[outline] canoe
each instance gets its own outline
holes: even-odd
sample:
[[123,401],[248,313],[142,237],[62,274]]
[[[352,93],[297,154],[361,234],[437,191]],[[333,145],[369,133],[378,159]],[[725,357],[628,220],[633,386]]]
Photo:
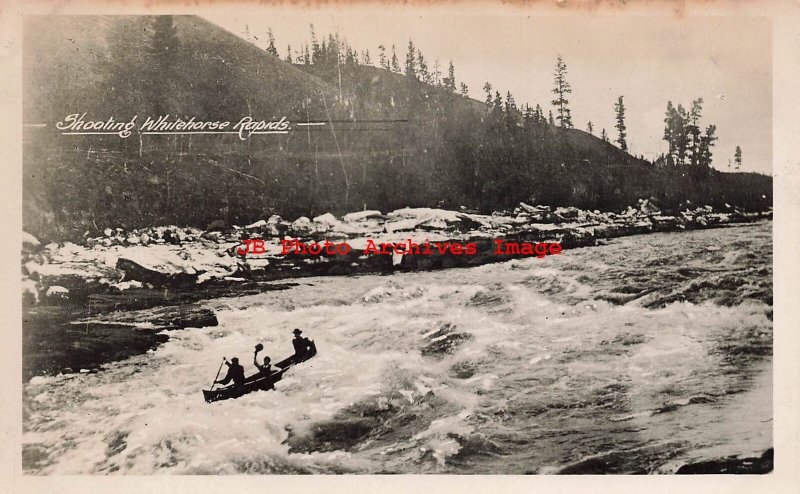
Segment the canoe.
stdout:
[[281,380],[285,372],[292,367],[313,357],[317,354],[316,346],[311,340],[311,352],[304,358],[300,361],[293,355],[273,365],[277,370],[273,371],[269,376],[263,377],[258,374],[246,378],[245,383],[242,387],[238,388],[234,385],[230,385],[222,388],[211,390],[203,390],[204,399],[208,403],[221,400],[232,399],[257,391],[274,390],[274,384]]

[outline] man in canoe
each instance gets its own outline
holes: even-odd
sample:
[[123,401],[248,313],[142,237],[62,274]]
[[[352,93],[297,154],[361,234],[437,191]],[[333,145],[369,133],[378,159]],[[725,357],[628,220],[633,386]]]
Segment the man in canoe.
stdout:
[[239,358],[233,357],[229,363],[226,359],[225,363],[228,367],[228,372],[224,379],[216,381],[214,382],[217,384],[227,385],[232,380],[235,387],[240,388],[245,384],[244,368],[239,363]]
[[296,362],[301,362],[313,356],[314,352],[314,344],[307,338],[301,336],[302,332],[298,327],[293,332],[295,337],[292,341],[295,352],[294,358]]
[[255,379],[269,376],[272,372],[271,364],[271,360],[269,356],[265,356],[263,360],[263,365],[259,364],[257,357],[259,351],[263,349],[263,345],[259,344],[256,347],[253,364],[260,371],[254,376],[248,379]]

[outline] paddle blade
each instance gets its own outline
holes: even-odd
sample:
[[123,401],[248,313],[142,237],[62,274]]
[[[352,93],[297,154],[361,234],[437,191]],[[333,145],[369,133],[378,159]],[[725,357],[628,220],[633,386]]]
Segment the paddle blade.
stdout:
[[260,343],[255,346],[255,351],[258,352],[264,349],[263,345]]

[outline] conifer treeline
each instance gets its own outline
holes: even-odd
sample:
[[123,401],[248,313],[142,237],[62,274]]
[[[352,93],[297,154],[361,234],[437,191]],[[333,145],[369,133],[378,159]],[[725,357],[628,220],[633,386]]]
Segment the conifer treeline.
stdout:
[[[310,27],[310,42],[302,43],[300,48],[293,50],[289,44],[285,60],[289,63],[326,69],[357,65],[372,66],[419,81],[427,85],[444,88],[451,93],[457,93],[464,97],[469,97],[468,87],[464,82],[456,83],[454,61],[449,61],[446,76],[442,72],[439,60],[435,60],[432,67],[422,51],[410,39],[406,51],[404,64],[401,68],[395,44],[389,50],[382,44],[378,46],[378,59],[374,62],[369,50],[358,51],[336,33],[318,40],[313,23]],[[653,161],[658,165],[681,165],[688,164],[710,167],[712,162],[712,148],[717,140],[715,124],[708,124],[703,135],[699,122],[701,118],[703,99],[699,98],[692,102],[691,110],[687,112],[681,104],[676,107],[668,101],[665,122],[664,140],[668,142],[669,152]],[[572,90],[567,77],[567,66],[562,56],[558,55],[554,73],[553,104],[555,115],[551,111],[547,120],[549,124],[569,129],[574,127],[568,97]],[[623,96],[619,96],[613,107],[616,123],[617,137],[614,141],[622,151],[628,151],[627,129]],[[520,110],[531,121],[543,122],[544,118],[539,103],[533,108],[526,104]],[[490,110],[502,101],[492,91],[492,84],[487,81],[484,86],[486,109]],[[268,53],[278,56],[271,27],[268,31]],[[601,130],[601,139],[609,143],[605,128]],[[506,98],[511,100],[511,107],[515,107],[512,94],[507,91]],[[593,135],[593,125],[590,120],[587,124],[587,131]]]
[[[423,83],[444,88],[453,93],[457,92],[463,96],[468,96],[468,86],[464,83],[456,83],[453,61],[449,61],[446,76],[438,59],[431,66],[422,51],[416,48],[412,40],[409,41],[405,56],[405,63],[401,66],[395,44],[389,49],[382,44],[378,46],[378,58],[375,60],[368,49],[359,52],[337,33],[318,38],[313,24],[310,24],[310,41],[302,43],[299,48],[292,48],[291,44],[287,45],[286,55],[282,58],[288,63],[305,66],[315,66],[321,69],[354,65],[371,66],[415,78]],[[279,58],[275,43],[275,39],[271,28],[269,28],[267,52]]]

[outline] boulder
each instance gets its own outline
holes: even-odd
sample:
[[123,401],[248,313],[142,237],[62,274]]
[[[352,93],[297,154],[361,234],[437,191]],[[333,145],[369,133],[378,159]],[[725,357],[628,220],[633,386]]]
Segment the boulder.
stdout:
[[187,286],[196,284],[198,277],[201,273],[173,272],[167,272],[159,271],[123,257],[117,259],[116,268],[123,271],[124,275],[121,281],[125,281],[134,280],[139,282],[161,287],[166,286],[170,287]]
[[70,292],[67,288],[60,286],[50,286],[46,291],[46,296],[54,298],[66,298]]
[[206,231],[222,231],[228,229],[229,227],[228,223],[223,220],[219,219],[213,221],[207,226]]
[[264,220],[260,220],[245,226],[245,229],[260,229],[265,227],[269,224]]
[[689,474],[693,475],[700,474],[766,474],[772,472],[774,468],[774,448],[769,448],[758,457],[751,457],[741,458],[737,456],[732,456],[716,459],[686,463],[676,470],[675,474],[682,475]]
[[150,324],[156,328],[170,330],[192,327],[197,328],[218,326],[218,321],[213,310],[193,305],[171,306],[136,311],[112,313],[102,319],[104,323],[121,323]]
[[410,218],[397,221],[389,222],[385,224],[384,228],[387,233],[392,233],[402,231],[412,231],[416,229],[416,227],[426,220],[418,218]]
[[532,206],[522,202],[519,205],[519,209],[530,214],[534,215],[538,215],[542,213],[547,213],[551,211],[551,208],[548,206]]
[[313,222],[328,227],[335,225],[339,223],[339,221],[332,213],[326,213],[313,218]]
[[420,222],[436,218],[439,218],[449,223],[454,223],[458,222],[458,212],[432,208],[413,208],[407,207],[390,212],[387,216],[392,219],[415,219]]
[[314,230],[313,224],[309,218],[302,215],[301,217],[292,222],[290,226],[291,230],[297,233],[309,233]]
[[679,220],[673,216],[655,215],[650,218],[655,230],[660,231],[672,231],[678,229],[679,225]]
[[348,222],[354,222],[366,220],[371,218],[382,217],[382,212],[375,210],[366,210],[364,211],[349,213],[343,216],[343,221]]
[[557,215],[565,219],[577,219],[581,212],[582,211],[575,207],[559,207],[553,212]]

